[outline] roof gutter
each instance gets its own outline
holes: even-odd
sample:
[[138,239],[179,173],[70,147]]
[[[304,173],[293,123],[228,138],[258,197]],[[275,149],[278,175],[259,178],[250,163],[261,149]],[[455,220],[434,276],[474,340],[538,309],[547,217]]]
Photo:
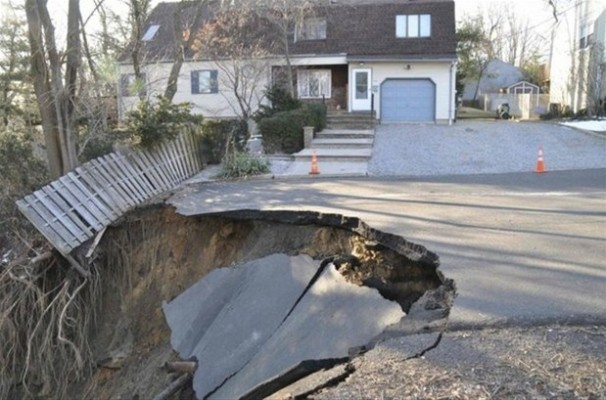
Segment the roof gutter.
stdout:
[[409,63],[422,62],[436,62],[451,63],[456,62],[457,58],[455,56],[421,57],[409,56],[347,56],[347,61],[350,62],[405,62]]

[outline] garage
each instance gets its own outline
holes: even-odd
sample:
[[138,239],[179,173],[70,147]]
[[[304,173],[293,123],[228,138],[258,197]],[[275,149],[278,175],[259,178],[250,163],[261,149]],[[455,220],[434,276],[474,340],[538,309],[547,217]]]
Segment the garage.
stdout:
[[381,85],[381,120],[387,122],[414,122],[435,121],[435,84],[429,79],[388,79]]

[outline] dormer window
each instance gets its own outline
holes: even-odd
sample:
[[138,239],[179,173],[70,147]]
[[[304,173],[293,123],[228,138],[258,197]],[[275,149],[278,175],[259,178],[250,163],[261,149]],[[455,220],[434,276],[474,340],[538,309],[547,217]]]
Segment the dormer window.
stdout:
[[143,36],[142,39],[142,41],[151,41],[154,37],[159,29],[160,25],[151,25],[147,30]]
[[306,18],[297,26],[295,38],[296,41],[309,40],[321,40],[326,39],[326,35],[327,25],[325,18]]
[[410,15],[396,15],[396,37],[401,38],[424,38],[431,37],[431,14],[412,14]]

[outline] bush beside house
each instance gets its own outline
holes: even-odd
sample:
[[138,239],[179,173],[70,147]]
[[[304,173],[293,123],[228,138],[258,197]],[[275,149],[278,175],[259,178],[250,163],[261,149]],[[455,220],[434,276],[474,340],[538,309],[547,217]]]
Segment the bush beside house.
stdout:
[[290,154],[300,151],[303,147],[303,126],[313,126],[316,132],[322,130],[326,125],[327,106],[322,103],[301,103],[280,86],[274,86],[266,90],[266,96],[271,106],[262,106],[256,116],[258,127],[263,139],[263,146],[266,153],[273,153],[282,152]]
[[303,138],[303,126],[313,126],[316,132],[322,130],[326,124],[326,106],[322,104],[305,104],[300,108],[289,111],[285,111],[277,113],[271,117],[265,118],[258,121],[258,126],[263,138],[263,146],[266,153],[271,153],[282,152],[290,154],[300,151],[304,147]]
[[207,163],[212,164],[217,164],[221,163],[226,154],[228,139],[233,138],[236,151],[243,151],[245,147],[248,136],[248,126],[246,122],[240,119],[230,119],[228,120],[206,120],[202,126],[200,131],[202,160]]

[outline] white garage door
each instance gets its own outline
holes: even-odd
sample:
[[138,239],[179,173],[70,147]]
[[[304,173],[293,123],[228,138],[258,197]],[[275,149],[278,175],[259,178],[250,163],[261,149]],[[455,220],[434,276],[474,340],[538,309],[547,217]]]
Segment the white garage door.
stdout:
[[382,84],[381,91],[381,121],[435,121],[435,85],[430,79],[388,79]]

